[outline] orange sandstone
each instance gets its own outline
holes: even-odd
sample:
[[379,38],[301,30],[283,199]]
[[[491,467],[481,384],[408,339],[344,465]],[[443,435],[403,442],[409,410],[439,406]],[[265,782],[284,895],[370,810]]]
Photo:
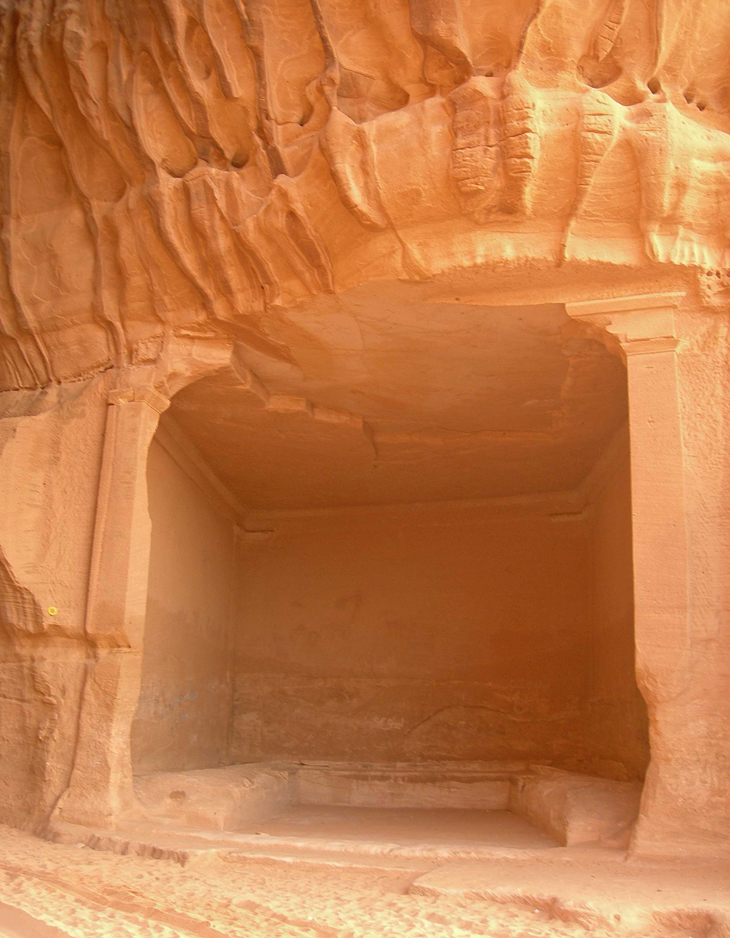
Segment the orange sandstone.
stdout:
[[[405,0],[376,5],[359,0],[207,0],[203,4],[25,0],[0,4],[3,215],[0,260],[0,821],[58,840],[90,838],[113,847],[196,830],[234,831],[244,839],[264,824],[291,849],[309,824],[336,838],[390,837],[387,810],[491,811],[503,836],[561,843],[628,852],[631,859],[730,859],[730,444],[729,433],[730,9],[717,1]],[[423,815],[425,856],[439,857],[434,817]],[[463,849],[488,856],[489,833]]]

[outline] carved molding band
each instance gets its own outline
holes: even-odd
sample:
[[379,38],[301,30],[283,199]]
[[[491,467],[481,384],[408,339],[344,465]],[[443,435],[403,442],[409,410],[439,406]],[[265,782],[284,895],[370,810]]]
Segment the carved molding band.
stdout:
[[109,393],[108,402],[111,405],[119,405],[129,403],[142,402],[146,404],[158,413],[162,413],[168,409],[170,405],[170,400],[152,387],[131,388],[131,387],[114,389]]

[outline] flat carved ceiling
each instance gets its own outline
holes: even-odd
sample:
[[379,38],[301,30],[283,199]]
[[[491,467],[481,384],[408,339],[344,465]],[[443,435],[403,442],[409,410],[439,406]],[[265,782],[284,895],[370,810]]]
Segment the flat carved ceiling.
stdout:
[[282,310],[273,319],[271,339],[289,354],[274,357],[243,347],[240,356],[261,382],[256,393],[229,371],[200,381],[176,395],[170,413],[224,484],[246,507],[287,509],[513,496],[571,489],[580,483],[626,416],[626,381],[623,363],[568,318],[562,305],[480,306],[456,296],[426,300],[397,284],[380,284],[318,299],[297,310]]

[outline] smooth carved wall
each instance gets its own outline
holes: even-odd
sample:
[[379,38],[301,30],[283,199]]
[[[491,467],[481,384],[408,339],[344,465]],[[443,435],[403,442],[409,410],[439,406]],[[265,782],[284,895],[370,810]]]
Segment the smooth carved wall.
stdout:
[[231,513],[164,424],[149,453],[148,480],[153,533],[142,691],[131,737],[136,773],[280,758],[363,760],[527,759],[617,778],[642,778],[648,761],[647,717],[634,672],[629,442],[620,433],[587,512],[569,512],[551,495],[480,506],[460,502],[324,511],[259,512],[249,518],[239,551]]
[[233,762],[280,757],[385,760],[526,758],[585,768],[591,747],[586,743],[585,704],[591,672],[591,527],[588,522],[550,518],[550,507],[501,510],[454,504],[267,516],[260,526],[276,529],[270,539],[244,551],[241,584],[245,613],[238,636]]
[[630,463],[627,440],[623,458],[595,501],[593,522],[594,608],[593,650],[588,732],[598,774],[620,775],[622,766],[631,777],[641,777],[646,769],[649,757],[648,723],[645,703],[638,689],[635,675]]
[[132,750],[135,773],[206,767],[227,763],[232,699],[233,634],[231,624],[234,581],[236,577],[234,525],[207,487],[201,487],[200,473],[162,429],[151,446],[148,463],[149,508],[152,522],[152,543],[141,696],[132,730]]

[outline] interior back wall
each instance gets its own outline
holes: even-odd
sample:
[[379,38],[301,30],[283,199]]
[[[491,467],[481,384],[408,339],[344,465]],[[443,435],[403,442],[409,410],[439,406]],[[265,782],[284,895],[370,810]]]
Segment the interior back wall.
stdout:
[[455,504],[260,515],[257,526],[275,533],[251,537],[251,546],[243,551],[232,751],[232,762],[284,757],[345,760],[510,759],[552,760],[568,769],[585,763],[587,683],[591,672],[591,527],[589,521],[551,519],[549,507],[500,508]]

